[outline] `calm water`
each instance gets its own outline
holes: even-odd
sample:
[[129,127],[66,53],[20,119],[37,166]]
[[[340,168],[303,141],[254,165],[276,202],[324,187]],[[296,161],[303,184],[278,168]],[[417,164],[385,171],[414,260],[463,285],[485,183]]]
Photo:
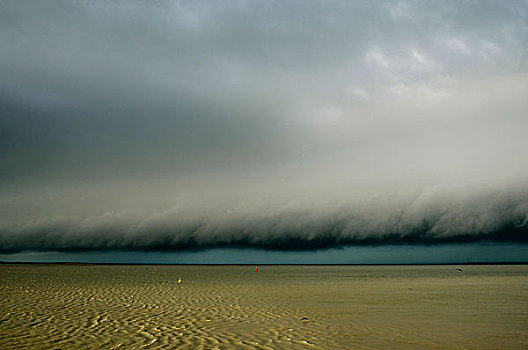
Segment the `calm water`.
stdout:
[[[528,266],[463,266],[463,273],[452,266],[262,266],[258,273],[251,266],[150,266],[148,270],[143,266],[0,265],[0,349],[116,349],[157,348],[200,349],[517,349],[528,349]],[[176,282],[182,276],[182,285]]]

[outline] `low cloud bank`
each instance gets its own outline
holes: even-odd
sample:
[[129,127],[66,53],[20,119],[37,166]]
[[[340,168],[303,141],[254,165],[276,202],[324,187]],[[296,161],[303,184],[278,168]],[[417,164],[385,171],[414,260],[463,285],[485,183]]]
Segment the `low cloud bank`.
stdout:
[[198,250],[216,247],[249,247],[276,250],[312,250],[353,245],[420,244],[435,244],[486,241],[528,243],[528,192],[490,192],[485,194],[471,195],[452,195],[436,193],[423,193],[417,196],[382,197],[353,202],[306,203],[301,201],[248,203],[179,207],[156,212],[130,212],[110,213],[88,217],[57,217],[6,224],[0,227],[0,253],[11,253],[29,250],[40,251],[102,251],[111,250],[134,251],[164,251],[192,249]]

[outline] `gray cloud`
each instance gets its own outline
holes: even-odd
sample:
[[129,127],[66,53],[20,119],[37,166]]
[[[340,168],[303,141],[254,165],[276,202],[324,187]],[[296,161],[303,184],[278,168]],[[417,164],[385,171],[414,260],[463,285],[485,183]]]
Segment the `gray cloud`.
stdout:
[[25,250],[78,251],[87,250],[164,250],[197,249],[228,246],[238,246],[287,250],[319,249],[344,245],[423,244],[486,241],[528,243],[528,193],[489,192],[463,196],[433,191],[414,196],[391,196],[353,203],[331,202],[308,203],[297,200],[272,203],[268,201],[217,205],[182,206],[161,211],[139,212],[110,212],[96,216],[74,217],[57,216],[28,222],[5,224],[0,227],[0,252],[14,252]]
[[1,250],[152,249],[177,249],[188,246],[243,245],[284,249],[400,241],[429,243],[481,239],[526,241],[527,116],[528,76],[528,3],[524,1],[482,1],[425,3],[412,1],[342,2],[224,2],[133,1],[115,2],[3,1],[0,6],[0,217]]

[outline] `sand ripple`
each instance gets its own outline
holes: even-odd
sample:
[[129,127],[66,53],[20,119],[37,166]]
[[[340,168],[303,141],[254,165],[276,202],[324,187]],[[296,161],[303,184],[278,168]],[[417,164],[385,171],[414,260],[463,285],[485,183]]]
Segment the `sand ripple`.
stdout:
[[[141,266],[80,266],[56,265],[22,266],[0,265],[0,348],[5,349],[172,349],[377,349],[381,348],[424,349],[448,348],[457,349],[501,348],[505,349],[528,348],[528,312],[528,266],[484,266],[466,267],[463,276],[449,266],[429,267],[264,267],[257,273],[249,266],[151,266],[148,271]],[[183,284],[177,284],[178,276],[183,278]]]

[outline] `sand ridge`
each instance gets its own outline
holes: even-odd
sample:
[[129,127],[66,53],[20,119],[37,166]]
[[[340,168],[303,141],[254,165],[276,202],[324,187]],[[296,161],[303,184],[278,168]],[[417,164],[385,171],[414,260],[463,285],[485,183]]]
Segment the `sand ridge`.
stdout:
[[148,270],[143,266],[105,265],[70,266],[66,265],[0,265],[0,348],[5,349],[78,349],[90,348],[119,349],[328,349],[345,348],[372,349],[379,348],[432,349],[441,348],[464,349],[495,348],[511,349],[528,347],[528,317],[525,311],[528,304],[528,266],[470,266],[462,273],[448,266],[264,266],[257,272],[250,266],[150,266]]

